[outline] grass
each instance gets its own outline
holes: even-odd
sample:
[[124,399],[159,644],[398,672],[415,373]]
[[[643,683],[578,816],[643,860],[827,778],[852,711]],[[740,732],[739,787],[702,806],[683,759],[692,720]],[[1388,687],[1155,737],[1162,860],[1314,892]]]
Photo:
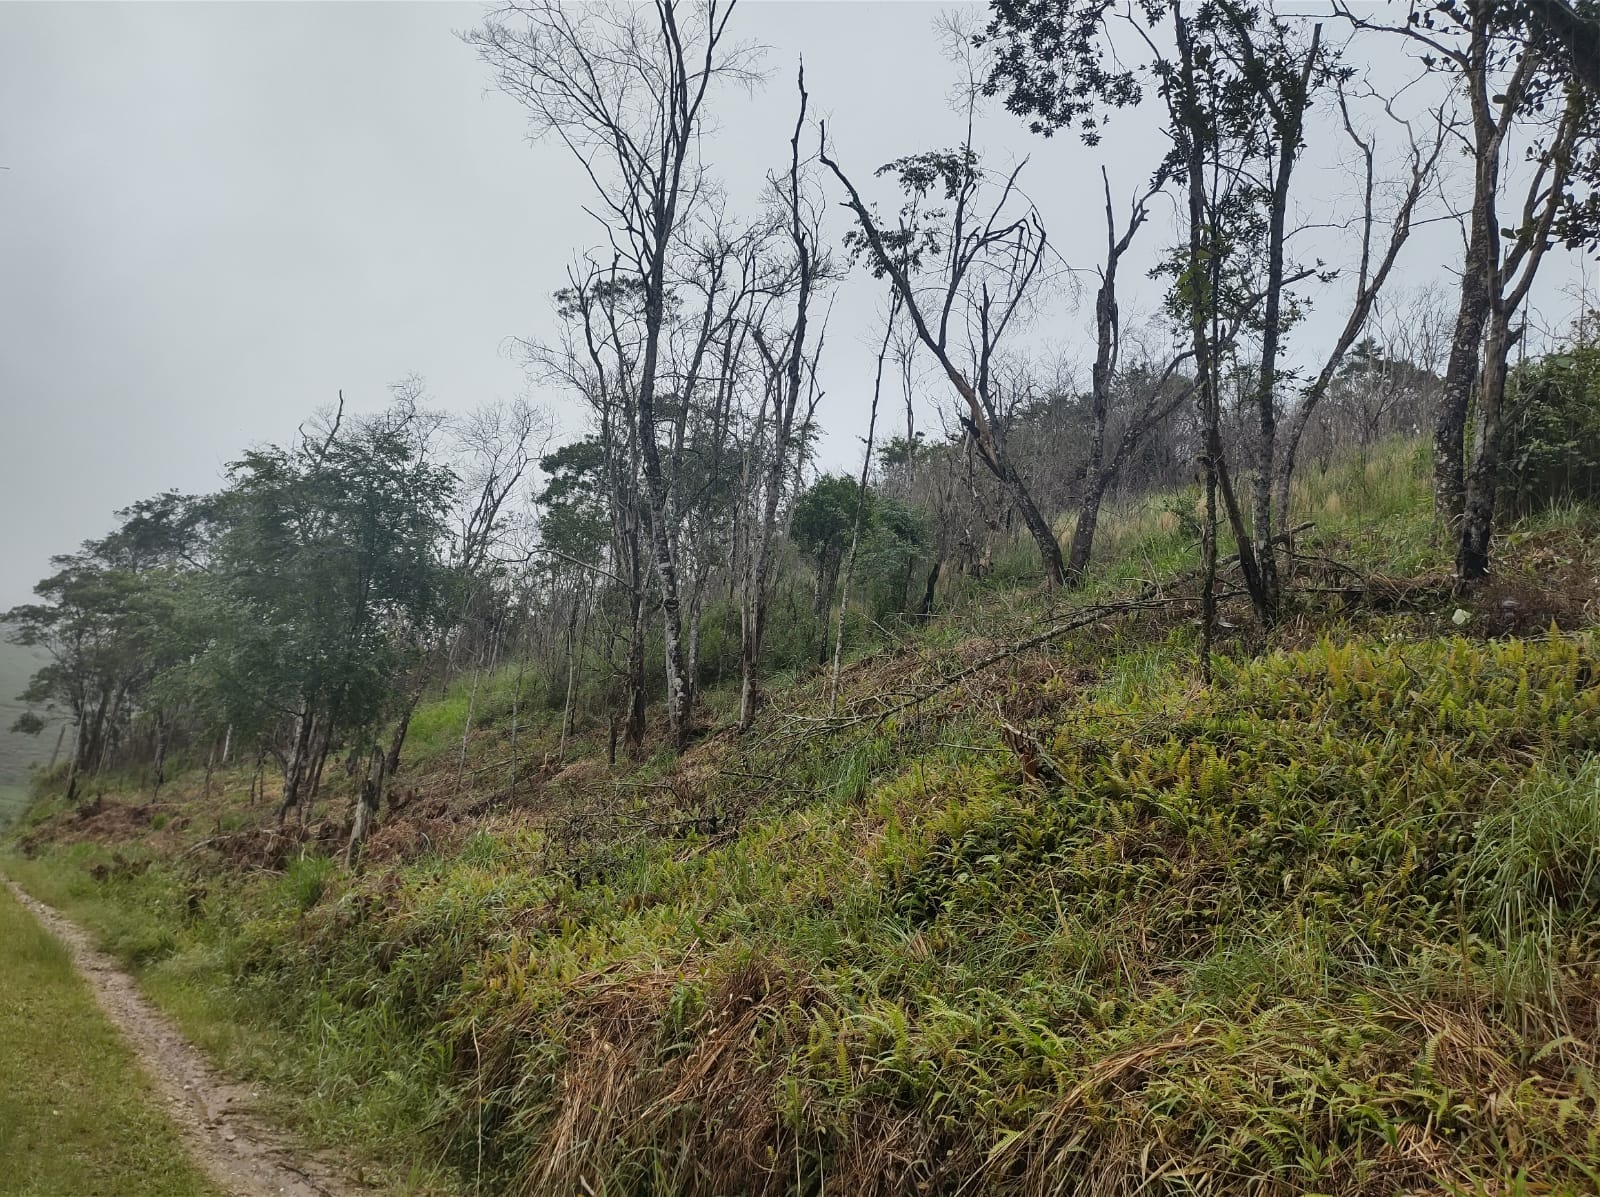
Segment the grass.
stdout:
[[188,1159],[176,1129],[165,1119],[144,1076],[75,973],[66,947],[51,936],[5,891],[0,888],[0,1194],[34,1197],[58,1197],[63,1194],[116,1194],[120,1197],[214,1197],[216,1191]]
[[418,1057],[415,1039],[396,1035],[383,1008],[369,1009],[366,1020],[332,1019],[323,994],[312,992],[286,996],[249,978],[256,970],[245,957],[270,942],[293,938],[303,911],[339,886],[333,861],[315,856],[297,857],[281,875],[262,875],[214,889],[196,875],[152,865],[150,856],[136,848],[114,849],[91,842],[32,857],[7,855],[2,869],[36,896],[72,917],[133,972],[146,996],[173,1019],[185,1035],[231,1074],[264,1083],[266,1112],[317,1148],[337,1148],[354,1159],[390,1193],[420,1197],[452,1191],[449,1179],[428,1152],[416,1150],[415,1121],[445,1072],[437,1057]]
[[[807,734],[827,682],[802,674],[780,688],[754,731],[609,773],[592,760],[489,818],[414,817],[421,834],[354,877],[311,850],[262,871],[191,853],[170,827],[117,845],[51,846],[16,869],[136,963],[150,992],[235,1069],[276,1085],[285,1111],[320,1142],[363,1142],[427,1186],[507,1193],[1216,1194],[1586,1194],[1600,1188],[1600,1060],[1593,1029],[1600,989],[1600,647],[1579,602],[1507,636],[1501,594],[1532,604],[1551,577],[1591,594],[1593,514],[1574,508],[1510,528],[1499,578],[1458,631],[1453,597],[1424,588],[1405,606],[1380,612],[1309,599],[1278,632],[1229,645],[1209,686],[1195,679],[1193,624],[1180,614],[1107,620],[887,720]],[[1307,474],[1296,488],[1296,518],[1317,520],[1308,547],[1375,573],[1436,575],[1444,564],[1428,511],[1425,455],[1394,442]],[[941,618],[847,668],[843,710],[947,676],[1067,602],[988,581],[953,592]],[[1108,512],[1096,599],[1193,566],[1192,495]],[[468,694],[461,680],[418,712],[413,779],[458,752]],[[505,669],[481,681],[468,765],[504,757]]]

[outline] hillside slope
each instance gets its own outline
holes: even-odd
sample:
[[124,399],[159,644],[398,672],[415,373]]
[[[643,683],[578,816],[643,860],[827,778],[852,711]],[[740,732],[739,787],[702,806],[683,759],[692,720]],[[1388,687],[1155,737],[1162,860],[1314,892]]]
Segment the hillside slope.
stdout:
[[114,789],[90,812],[37,806],[7,870],[97,927],[197,1037],[239,1071],[268,1080],[308,1136],[386,1155],[401,1190],[514,1193],[1586,1193],[1600,1184],[1600,681],[1594,516],[1570,510],[1514,531],[1494,585],[1457,600],[1431,558],[1417,489],[1367,465],[1301,498],[1320,505],[1319,539],[1303,546],[1297,614],[1264,639],[1230,608],[1238,632],[1207,684],[1197,678],[1184,530],[1155,507],[1129,520],[1100,592],[1063,601],[1008,590],[976,592],[948,617],[850,665],[835,715],[824,678],[799,678],[744,739],[716,727],[684,756],[607,769],[595,731],[559,760],[552,724],[511,721],[504,684],[485,686],[462,758],[460,703],[450,695],[422,714],[401,797],[356,876],[336,866],[344,797],[306,827],[278,830],[241,773],[204,795],[198,776],[174,783],[159,806]]

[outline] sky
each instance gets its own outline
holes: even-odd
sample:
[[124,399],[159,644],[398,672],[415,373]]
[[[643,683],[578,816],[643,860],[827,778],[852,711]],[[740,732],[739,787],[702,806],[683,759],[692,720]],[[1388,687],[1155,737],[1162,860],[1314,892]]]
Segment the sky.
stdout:
[[[25,600],[51,557],[109,529],[115,509],[162,490],[209,491],[244,446],[292,438],[299,422],[340,395],[355,412],[380,408],[393,382],[421,374],[437,407],[458,412],[530,389],[513,340],[554,336],[551,297],[576,253],[599,242],[599,229],[583,210],[591,186],[557,143],[529,143],[526,117],[457,35],[481,19],[477,4],[10,4],[0,5],[0,587],[0,609]],[[736,200],[755,196],[768,169],[784,166],[794,113],[793,66],[803,56],[815,114],[826,117],[834,154],[859,181],[887,159],[956,142],[962,123],[947,102],[958,72],[941,54],[933,4],[855,0],[747,0],[737,17],[741,36],[765,44],[770,83],[754,94],[719,95],[706,154]],[[1077,292],[1040,317],[1036,351],[1082,365],[1089,353],[1088,300],[1104,235],[1099,169],[1106,167],[1121,208],[1162,152],[1162,135],[1150,111],[1124,115],[1099,150],[1032,136],[1018,120],[996,111],[979,122],[978,146],[999,165],[1030,157],[1024,180]],[[880,290],[859,275],[838,289],[822,369],[822,465],[843,466],[858,455],[870,387]],[[1350,164],[1337,142],[1328,139],[1304,164],[1305,224],[1330,223],[1353,194]],[[1444,222],[1420,234],[1400,273],[1403,287],[1448,286],[1459,235]],[[1538,292],[1546,309],[1559,312],[1587,267],[1560,259]],[[583,431],[575,399],[533,383],[532,393],[571,434]],[[1307,358],[1343,318],[1331,296],[1298,336]],[[1307,232],[1301,250],[1337,265],[1349,246],[1328,230]],[[1384,83],[1416,73],[1402,53],[1372,50],[1369,67]],[[1159,294],[1142,276],[1145,260],[1129,282],[1125,312],[1154,311]]]

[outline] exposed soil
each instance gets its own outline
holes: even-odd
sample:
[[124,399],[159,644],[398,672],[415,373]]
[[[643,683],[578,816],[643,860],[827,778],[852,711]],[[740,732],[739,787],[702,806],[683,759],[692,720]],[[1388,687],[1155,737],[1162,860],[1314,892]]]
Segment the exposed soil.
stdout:
[[95,948],[86,932],[6,878],[5,884],[29,912],[68,946],[76,967],[89,985],[100,1007],[135,1051],[144,1070],[153,1080],[167,1111],[180,1130],[189,1153],[220,1189],[234,1197],[345,1197],[373,1191],[343,1179],[330,1161],[293,1151],[284,1136],[265,1125],[254,1113],[255,1088],[222,1077],[141,995],[134,980],[109,957]]

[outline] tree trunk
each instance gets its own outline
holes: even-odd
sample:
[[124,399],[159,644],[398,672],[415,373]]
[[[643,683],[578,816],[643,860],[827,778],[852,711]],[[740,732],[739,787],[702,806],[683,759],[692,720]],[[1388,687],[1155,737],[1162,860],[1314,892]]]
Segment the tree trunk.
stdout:
[[81,715],[77,722],[75,736],[76,742],[69,766],[65,795],[65,799],[69,804],[75,801],[77,791],[77,786],[80,767],[79,761],[82,754],[82,744],[84,737],[84,729]]
[[110,688],[102,688],[98,703],[85,731],[85,726],[80,716],[77,749],[75,756],[75,772],[90,772],[94,761],[100,753],[100,746],[112,694]]
[[1039,551],[1047,585],[1054,586],[1063,584],[1068,577],[1060,546],[1048,522],[1044,519],[1008,458],[1004,464],[1002,478]]
[[481,666],[475,666],[467,711],[465,717],[454,789],[455,795],[459,797],[465,775],[465,767],[470,734],[475,714],[476,702],[481,674]]
[[399,770],[401,752],[408,733],[410,723],[420,697],[420,687],[402,713],[392,737],[385,763],[383,777],[389,778],[397,774]]
[[[1115,231],[1108,178],[1102,169],[1105,184],[1108,248],[1106,264],[1096,298],[1097,351],[1092,373],[1090,400],[1092,425],[1084,476],[1087,487],[1080,504],[1071,550],[1065,573],[1068,586],[1075,588],[1083,585],[1091,557],[1099,510],[1107,481],[1103,473],[1106,434],[1109,417],[1109,395],[1118,349],[1119,316],[1116,295],[1116,275],[1121,253]],[[1129,231],[1129,238],[1137,227],[1136,223]]]
[[933,615],[935,602],[937,584],[941,573],[942,559],[937,557],[934,560],[927,576],[923,597],[919,610],[920,616],[925,619],[929,618]]
[[1279,151],[1269,216],[1267,289],[1265,294],[1261,363],[1256,394],[1257,424],[1256,448],[1252,482],[1252,549],[1259,580],[1260,600],[1258,607],[1265,622],[1275,622],[1280,608],[1280,589],[1273,536],[1272,506],[1277,424],[1277,364],[1282,328],[1285,223],[1293,171],[1300,145],[1304,110],[1310,94],[1310,79],[1320,47],[1321,24],[1316,25],[1295,92],[1284,98],[1277,130]]
[[1069,585],[1076,586],[1082,585],[1090,563],[1100,508],[1110,479],[1096,468],[1089,481],[1080,505],[1069,559],[1067,565],[1067,576]]
[[565,691],[560,738],[558,748],[558,759],[564,760],[567,742],[572,732],[577,679],[577,659],[578,637],[577,631],[579,592],[575,592],[572,611],[569,616],[567,632],[567,683]]
[[701,659],[703,602],[709,564],[709,560],[698,565],[693,578],[688,609],[688,645],[686,661],[686,682],[689,693],[689,706],[692,713],[699,694]]
[[644,663],[645,633],[642,591],[636,588],[630,596],[630,631],[626,669],[626,703],[624,739],[631,753],[638,754],[642,751],[645,732],[646,697],[644,687]]
[[64,721],[58,731],[58,736],[46,771],[47,775],[52,774],[58,761],[67,726]]
[[1460,285],[1460,304],[1433,434],[1435,514],[1443,526],[1453,531],[1459,527],[1465,504],[1465,432],[1472,393],[1478,374],[1480,350],[1488,317],[1489,301],[1484,275],[1488,268],[1487,250],[1475,230]]
[[164,780],[164,771],[167,746],[166,721],[158,714],[155,719],[155,748],[153,764],[153,778],[152,801],[157,800]]
[[326,761],[329,754],[332,739],[333,721],[331,716],[320,721],[315,740],[312,758],[312,767],[309,774],[310,782],[306,807],[306,816],[309,821],[319,794]]
[[[1473,129],[1473,195],[1469,221],[1467,249],[1460,280],[1458,310],[1434,433],[1434,480],[1436,516],[1447,530],[1458,534],[1465,508],[1465,434],[1471,398],[1478,376],[1484,332],[1491,313],[1493,288],[1497,273],[1499,231],[1496,204],[1504,127],[1499,121],[1508,121],[1515,104],[1506,105],[1498,120],[1492,111],[1487,82],[1491,49],[1488,5],[1477,5],[1462,81],[1471,110]],[[1533,56],[1523,55],[1505,92],[1509,99],[1518,94]]]
[[368,775],[363,778],[345,855],[345,867],[352,870],[358,861],[360,849],[369,837],[376,822],[384,788],[386,755],[380,748],[373,748]]
[[655,242],[657,249],[646,282],[644,300],[645,337],[637,399],[637,428],[645,476],[650,540],[661,600],[669,729],[675,749],[686,747],[689,731],[688,690],[686,684],[678,565],[672,538],[672,512],[667,480],[664,474],[656,434],[655,390],[661,334],[665,318],[664,260],[672,221],[670,215],[664,217]]
[[1503,436],[1503,405],[1507,376],[1507,360],[1514,338],[1503,314],[1491,316],[1485,349],[1474,432],[1474,459],[1466,479],[1463,514],[1458,540],[1457,575],[1464,582],[1488,576],[1500,448]]
[[317,721],[315,715],[303,708],[296,718],[292,749],[285,771],[283,795],[277,813],[277,822],[281,828],[290,809],[297,809],[300,803],[302,782],[307,765],[308,747]]

